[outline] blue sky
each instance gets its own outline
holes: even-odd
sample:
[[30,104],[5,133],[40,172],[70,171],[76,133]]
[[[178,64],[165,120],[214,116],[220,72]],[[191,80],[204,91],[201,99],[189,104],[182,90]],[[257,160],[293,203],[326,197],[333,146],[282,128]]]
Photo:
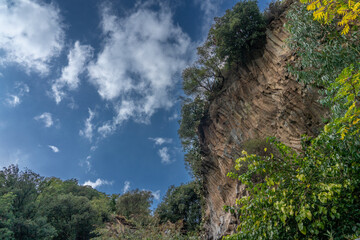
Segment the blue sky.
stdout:
[[16,163],[22,168],[28,168],[44,176],[54,176],[62,179],[77,178],[80,184],[87,184],[107,193],[119,193],[136,188],[149,190],[154,193],[156,204],[170,185],[178,185],[191,179],[184,166],[182,148],[177,133],[180,109],[181,81],[181,71],[195,59],[195,49],[205,37],[213,19],[235,4],[236,0],[145,0],[141,1],[129,0],[102,1],[98,0],[0,0],[0,168]]

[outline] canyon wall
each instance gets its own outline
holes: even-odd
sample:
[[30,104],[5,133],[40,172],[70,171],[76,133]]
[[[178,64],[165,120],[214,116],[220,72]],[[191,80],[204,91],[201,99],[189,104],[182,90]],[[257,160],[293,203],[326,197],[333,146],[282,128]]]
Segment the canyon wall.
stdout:
[[225,176],[234,165],[234,160],[239,157],[244,143],[251,139],[263,139],[268,136],[274,136],[287,145],[300,151],[301,147],[300,138],[302,134],[316,135],[322,123],[321,119],[326,114],[326,110],[317,102],[318,98],[317,91],[296,82],[286,69],[288,64],[296,58],[286,45],[285,41],[289,35],[284,26],[285,18],[280,16],[280,19],[274,20],[269,26],[266,32],[266,44],[263,50],[254,52],[253,57],[243,66],[232,72],[226,79],[223,87],[219,94],[210,103],[208,113],[203,118],[199,128],[200,141],[203,158],[204,186],[206,203],[205,220],[205,228],[208,235],[206,239],[220,239],[222,235],[232,233],[236,227],[236,218],[223,211],[223,205],[234,205],[235,199],[245,194],[243,186],[237,181],[231,179]]

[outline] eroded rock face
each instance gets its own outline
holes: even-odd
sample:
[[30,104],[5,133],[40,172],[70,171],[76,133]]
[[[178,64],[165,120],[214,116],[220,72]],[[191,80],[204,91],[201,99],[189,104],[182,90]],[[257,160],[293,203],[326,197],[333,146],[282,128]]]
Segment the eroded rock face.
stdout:
[[302,134],[316,135],[321,125],[321,117],[325,115],[326,111],[317,101],[318,97],[317,91],[302,86],[293,79],[286,70],[287,64],[295,59],[285,43],[288,34],[284,28],[284,18],[272,22],[266,33],[267,42],[262,53],[253,53],[258,56],[248,62],[246,66],[240,67],[238,71],[226,79],[222,91],[210,104],[208,115],[204,117],[199,127],[200,140],[204,157],[204,185],[206,197],[206,211],[205,216],[208,239],[218,239],[225,234],[231,234],[236,226],[236,219],[222,209],[224,205],[234,205],[235,199],[245,194],[244,187],[235,180],[229,179],[226,175],[233,166],[235,159],[239,157],[242,150],[242,144],[246,141],[252,139],[263,139],[268,136],[274,136],[287,145],[299,150],[301,149],[300,138]]

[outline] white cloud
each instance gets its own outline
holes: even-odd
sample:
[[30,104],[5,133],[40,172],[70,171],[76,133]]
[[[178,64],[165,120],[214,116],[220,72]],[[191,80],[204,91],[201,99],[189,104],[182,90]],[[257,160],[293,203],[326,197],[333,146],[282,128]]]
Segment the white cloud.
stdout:
[[168,138],[163,138],[160,137],[156,138],[149,138],[149,140],[155,141],[153,142],[157,145],[168,144],[172,143],[172,139]]
[[92,186],[90,187],[95,188],[105,185],[111,185],[114,183],[111,181],[109,181],[101,179],[98,178],[95,182],[93,182],[89,180],[84,183],[83,186]]
[[123,193],[125,193],[129,191],[130,189],[130,182],[129,181],[125,181],[124,184]]
[[6,98],[5,102],[8,106],[13,107],[14,107],[20,104],[20,98],[16,95],[10,95]]
[[158,153],[161,158],[161,162],[165,164],[168,164],[172,162],[171,158],[170,157],[169,151],[167,147],[165,147],[161,148],[158,152]]
[[161,108],[170,108],[174,103],[171,93],[180,79],[180,71],[186,66],[191,46],[190,38],[176,25],[172,21],[172,15],[169,9],[161,7],[159,11],[150,10],[147,6],[141,5],[125,18],[118,18],[112,14],[109,7],[105,7],[102,12],[102,30],[105,37],[104,46],[96,60],[90,63],[88,69],[90,80],[97,88],[100,95],[103,99],[119,102],[115,106],[116,115],[111,123],[107,123],[98,129],[101,134],[106,135],[112,133],[118,125],[131,118],[139,122],[148,122],[155,111]]
[[34,70],[42,74],[48,73],[49,69],[49,64],[52,58],[59,55],[63,47],[64,32],[59,11],[53,4],[49,4],[34,0],[0,0],[0,50],[4,51],[4,55],[0,61],[0,65],[14,62],[24,67],[27,72]]
[[54,121],[53,121],[51,113],[45,112],[44,113],[38,116],[34,117],[34,119],[38,121],[42,121],[45,125],[45,127],[51,127],[54,123]]
[[160,190],[156,190],[158,191],[152,191],[152,196],[153,196],[155,200],[158,200],[156,201],[160,200]]
[[92,166],[90,161],[89,160],[85,160],[86,168],[87,168],[87,172],[90,172]]
[[58,147],[52,145],[48,145],[48,146],[54,153],[58,153],[60,151]]
[[87,45],[81,45],[78,40],[76,41],[73,48],[69,52],[68,57],[67,55],[68,61],[68,65],[62,69],[62,74],[59,79],[55,80],[52,86],[52,95],[56,102],[56,103],[60,103],[64,96],[66,95],[63,88],[67,87],[69,90],[73,90],[77,89],[80,82],[79,75],[83,73],[86,68],[85,66],[88,60],[91,58],[93,50],[91,46]]
[[169,121],[171,121],[175,120],[179,118],[179,115],[176,113],[173,114],[173,115],[169,117]]
[[104,124],[98,128],[98,132],[103,136],[101,137],[105,137],[107,136],[116,130],[116,127],[112,124],[114,123],[106,123]]
[[31,92],[27,84],[21,82],[17,82],[15,85],[14,94],[8,94],[8,96],[5,100],[5,104],[10,107],[15,107],[21,103],[21,99],[25,94]]
[[85,167],[86,169],[86,171],[87,173],[91,171],[92,166],[91,161],[92,156],[90,155],[88,155],[85,159],[80,161],[79,164],[81,167]]
[[93,135],[93,131],[94,125],[93,127],[92,121],[95,115],[95,114],[89,107],[88,111],[89,113],[89,117],[85,120],[85,124],[84,129],[79,131],[80,136],[84,136],[84,137],[89,139],[91,142]]

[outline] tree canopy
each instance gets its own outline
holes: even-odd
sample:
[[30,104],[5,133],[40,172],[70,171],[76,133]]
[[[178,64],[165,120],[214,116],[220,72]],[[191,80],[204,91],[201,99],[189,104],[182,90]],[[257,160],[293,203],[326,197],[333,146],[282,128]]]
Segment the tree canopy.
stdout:
[[125,193],[117,198],[116,203],[116,210],[117,214],[124,216],[129,219],[132,219],[141,224],[147,224],[151,213],[150,207],[152,203],[153,199],[153,194],[149,191],[141,191],[137,189]]
[[175,223],[180,220],[184,221],[185,229],[188,231],[193,231],[197,229],[201,221],[201,199],[199,195],[198,187],[196,182],[191,182],[191,183],[178,186],[179,187],[170,186],[162,202],[156,210],[155,214],[157,214],[161,223],[165,223],[168,221]]

